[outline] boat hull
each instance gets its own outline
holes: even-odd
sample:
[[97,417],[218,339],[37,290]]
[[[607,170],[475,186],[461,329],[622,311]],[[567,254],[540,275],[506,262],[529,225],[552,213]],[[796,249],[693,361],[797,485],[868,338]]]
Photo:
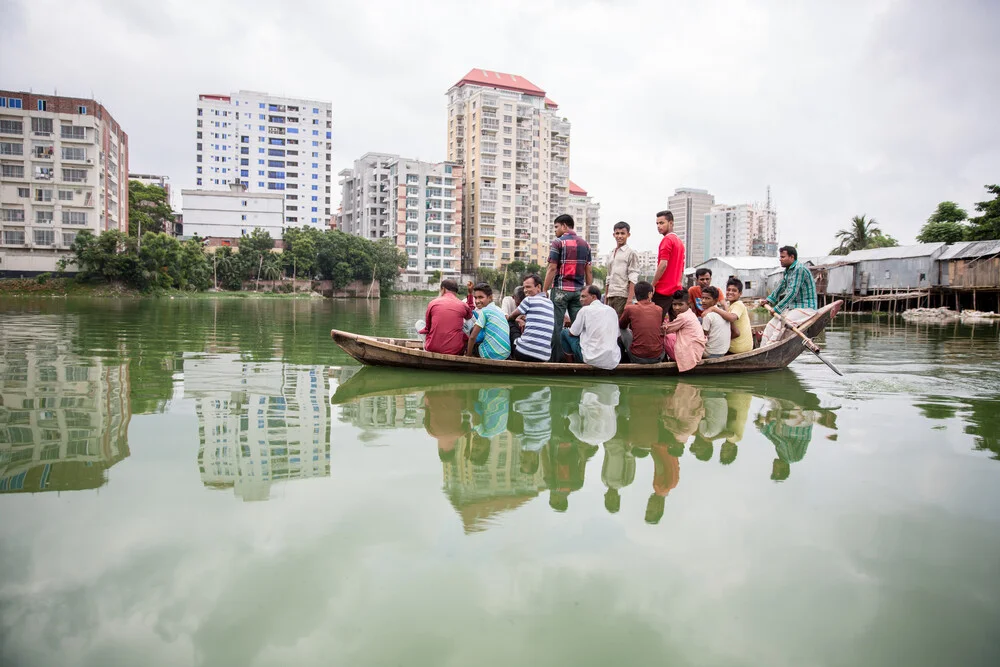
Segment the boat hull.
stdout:
[[[513,360],[500,361],[469,357],[440,354],[423,350],[419,340],[370,337],[334,329],[330,332],[334,342],[353,358],[365,365],[438,371],[542,376],[573,376],[590,377],[613,376],[675,376],[680,374],[675,363],[667,362],[656,364],[621,364],[613,370],[606,370],[579,363],[524,362]],[[704,360],[683,375],[706,375],[769,371],[787,367],[804,349],[802,342],[792,331],[786,331],[782,339],[773,345],[739,354]],[[799,327],[811,338],[817,336],[838,312],[843,302],[838,300],[820,310]]]

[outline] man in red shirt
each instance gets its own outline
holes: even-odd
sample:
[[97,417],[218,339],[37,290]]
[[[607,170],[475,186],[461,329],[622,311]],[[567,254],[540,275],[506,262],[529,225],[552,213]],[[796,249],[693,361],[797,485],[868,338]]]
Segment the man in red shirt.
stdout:
[[664,313],[669,315],[672,311],[673,293],[681,289],[681,279],[683,274],[685,259],[685,252],[683,243],[673,231],[674,219],[672,212],[668,210],[657,212],[656,223],[658,231],[663,237],[659,245],[658,254],[658,264],[653,281],[654,287],[653,303],[661,307]]
[[425,328],[417,333],[426,334],[424,347],[425,351],[456,355],[462,355],[467,343],[467,337],[462,330],[465,320],[472,317],[472,309],[458,297],[458,284],[455,280],[447,279],[441,282],[439,297],[432,300],[426,309],[425,318]]

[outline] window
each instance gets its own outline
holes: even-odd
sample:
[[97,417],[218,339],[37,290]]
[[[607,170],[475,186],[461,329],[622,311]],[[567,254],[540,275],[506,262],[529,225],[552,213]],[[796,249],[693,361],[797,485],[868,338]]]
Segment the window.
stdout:
[[22,121],[16,120],[0,120],[0,133],[11,134],[23,134],[23,125]]
[[76,235],[77,237],[77,232],[73,231],[74,232],[62,232],[62,244],[65,246],[71,246],[75,241]]
[[20,198],[30,198],[30,188],[24,187],[17,187],[17,196]]
[[71,190],[58,190],[58,199],[61,201],[72,201],[74,197],[74,192]]
[[86,149],[79,147],[75,147],[63,146],[61,150],[63,160],[77,160],[81,161],[86,159]]
[[14,109],[23,109],[23,102],[21,98],[7,98],[7,107]]
[[24,165],[17,165],[3,164],[0,168],[0,174],[5,178],[17,178],[24,179]]
[[202,185],[203,183],[203,179],[201,178],[197,178],[196,180],[196,184],[198,185]]
[[62,180],[68,182],[79,182],[81,183],[86,182],[87,175],[87,171],[83,169],[62,169]]
[[750,281],[746,281],[744,284],[745,289],[751,289],[752,287],[752,282]]
[[25,234],[23,230],[5,230],[3,233],[3,243],[7,245],[24,245],[25,241]]
[[47,101],[45,100],[38,100],[37,103],[37,110],[40,111],[47,111]]
[[37,245],[49,246],[54,244],[55,233],[54,230],[48,229],[34,229],[34,243]]
[[201,117],[202,115],[203,117],[203,108],[198,108],[197,111],[197,116]]
[[62,211],[62,224],[67,225],[80,225],[82,226],[87,224],[87,211]]
[[53,211],[49,210],[38,210],[36,213],[35,223],[40,224],[51,224],[53,221]]
[[78,107],[78,113],[84,115],[88,114],[87,113],[87,107],[82,105]]
[[0,142],[0,155],[4,155],[23,156],[23,143],[5,142]]
[[52,189],[36,189],[34,201],[38,202],[42,202],[46,203],[52,201]]
[[81,126],[65,125],[61,125],[61,137],[65,139],[71,139],[86,140],[86,128]]
[[0,221],[7,222],[19,222],[23,223],[25,220],[25,213],[23,209],[0,209]]
[[241,220],[244,221],[248,220],[247,219],[246,213],[241,215]]

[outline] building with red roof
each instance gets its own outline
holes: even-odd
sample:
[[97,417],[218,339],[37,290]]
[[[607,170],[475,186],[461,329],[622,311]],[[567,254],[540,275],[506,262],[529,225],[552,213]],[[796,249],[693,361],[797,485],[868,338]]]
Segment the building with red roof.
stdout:
[[567,210],[569,191],[569,155],[570,123],[558,114],[558,105],[546,95],[544,90],[521,75],[476,68],[471,70],[448,90],[447,160],[461,165],[464,184],[462,258],[463,273],[471,273],[478,267],[499,268],[514,261],[545,263],[552,234],[551,220]]

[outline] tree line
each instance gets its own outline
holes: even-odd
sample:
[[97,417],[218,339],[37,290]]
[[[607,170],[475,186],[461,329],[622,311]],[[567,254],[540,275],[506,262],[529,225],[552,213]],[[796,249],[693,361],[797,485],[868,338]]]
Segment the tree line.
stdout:
[[[918,243],[974,241],[1000,239],[1000,185],[984,186],[994,199],[975,203],[975,209],[980,215],[970,218],[967,212],[954,202],[948,201],[940,202],[915,238]],[[873,248],[899,246],[898,241],[891,236],[883,233],[875,219],[862,215],[853,217],[851,226],[836,233],[839,245],[831,250],[831,255],[845,255],[852,251]]]

